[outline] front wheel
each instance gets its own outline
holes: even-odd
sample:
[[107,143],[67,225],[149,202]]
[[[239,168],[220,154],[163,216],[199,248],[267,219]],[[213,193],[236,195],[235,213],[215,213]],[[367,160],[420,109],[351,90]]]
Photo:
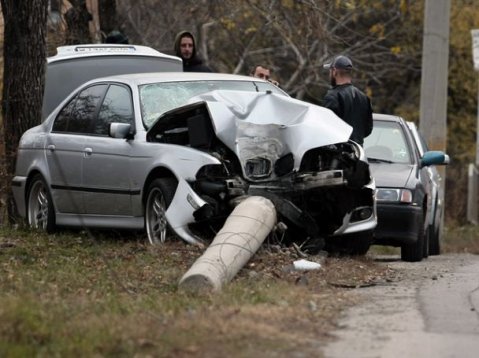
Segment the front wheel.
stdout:
[[160,178],[154,180],[150,185],[147,192],[147,197],[145,205],[145,225],[148,241],[152,244],[160,244],[165,242],[169,229],[166,215],[166,211],[171,203],[176,189],[176,180],[172,178]]
[[50,233],[54,231],[55,227],[55,214],[52,199],[46,183],[41,175],[37,174],[33,178],[29,187],[27,198],[27,216],[28,224],[30,227],[39,229]]
[[406,244],[401,247],[401,260],[409,262],[418,262],[422,260],[424,255],[424,245],[425,237],[424,226],[421,219],[421,224],[419,229],[418,229],[416,242],[410,244]]

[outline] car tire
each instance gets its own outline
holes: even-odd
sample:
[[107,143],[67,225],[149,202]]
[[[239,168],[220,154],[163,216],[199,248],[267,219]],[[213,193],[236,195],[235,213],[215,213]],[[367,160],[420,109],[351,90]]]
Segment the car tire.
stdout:
[[430,238],[431,234],[432,231],[430,226],[428,226],[427,230],[424,236],[423,249],[423,258],[427,258],[429,255],[429,248],[431,237]]
[[145,227],[148,241],[154,245],[163,243],[171,231],[166,218],[166,212],[173,199],[177,184],[176,180],[172,178],[159,178],[154,180],[153,180],[148,189],[145,205]]
[[408,262],[418,262],[423,259],[424,251],[424,246],[425,236],[424,227],[421,220],[421,224],[419,229],[418,229],[416,242],[409,244],[405,244],[401,246],[401,260]]
[[46,182],[40,174],[38,174],[33,177],[28,189],[27,200],[27,222],[30,227],[42,230],[50,233],[55,230],[55,220],[56,222],[54,207],[52,198]]
[[440,232],[440,228],[439,226],[437,227],[433,227],[433,229],[431,233],[429,244],[429,255],[440,255],[441,253],[441,248],[440,241],[441,237]]

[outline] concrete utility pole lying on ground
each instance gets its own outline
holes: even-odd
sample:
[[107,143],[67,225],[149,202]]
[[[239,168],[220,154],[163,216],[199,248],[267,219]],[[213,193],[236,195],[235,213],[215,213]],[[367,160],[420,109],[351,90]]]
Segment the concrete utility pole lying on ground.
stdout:
[[229,282],[256,252],[274,227],[277,219],[275,207],[271,201],[263,197],[253,196],[242,201],[233,211],[206,251],[195,262],[180,280],[179,288],[189,291],[203,291],[220,290],[223,285]]

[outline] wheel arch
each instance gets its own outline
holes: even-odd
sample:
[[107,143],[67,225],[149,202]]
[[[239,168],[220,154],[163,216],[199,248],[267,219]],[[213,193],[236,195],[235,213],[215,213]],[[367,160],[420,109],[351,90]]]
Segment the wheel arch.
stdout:
[[165,167],[156,167],[149,173],[144,183],[142,193],[142,204],[145,205],[147,196],[148,194],[147,192],[148,188],[153,181],[154,180],[158,178],[174,178],[178,183],[178,181],[175,174],[169,169]]
[[28,196],[33,179],[36,175],[40,175],[47,184],[45,177],[41,171],[37,169],[34,169],[28,174],[25,185],[24,198],[26,213],[28,209]]

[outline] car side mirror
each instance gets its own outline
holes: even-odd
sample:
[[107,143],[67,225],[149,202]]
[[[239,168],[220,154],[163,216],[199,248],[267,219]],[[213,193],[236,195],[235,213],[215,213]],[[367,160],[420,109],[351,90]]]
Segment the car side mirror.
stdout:
[[110,124],[109,129],[109,135],[113,138],[127,139],[132,138],[131,128],[131,124],[127,123],[118,123],[114,122]]
[[433,165],[448,165],[450,160],[448,155],[441,151],[429,151],[425,153],[421,159],[421,166],[423,167]]

